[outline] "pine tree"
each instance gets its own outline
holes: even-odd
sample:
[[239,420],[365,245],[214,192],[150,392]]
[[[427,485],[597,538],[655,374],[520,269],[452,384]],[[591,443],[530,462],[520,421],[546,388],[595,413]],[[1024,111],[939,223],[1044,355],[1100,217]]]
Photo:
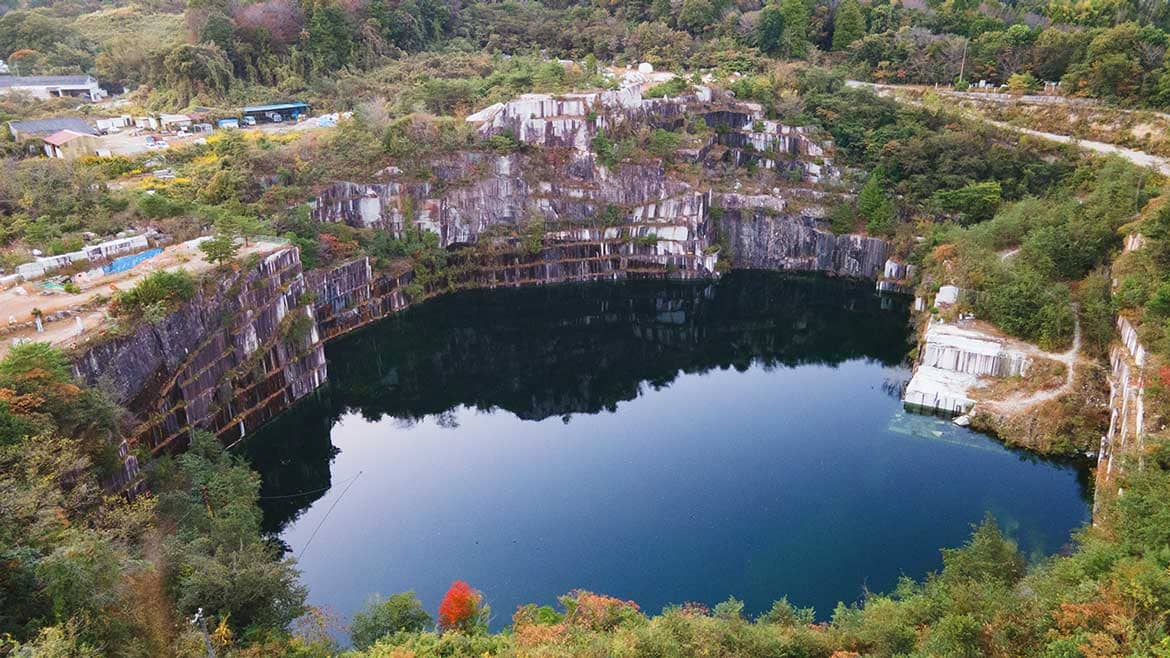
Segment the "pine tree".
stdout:
[[778,0],[772,0],[761,11],[757,29],[757,46],[766,53],[775,53],[780,47],[784,29],[784,17],[779,6]]
[[837,11],[833,26],[832,49],[837,51],[846,49],[851,43],[865,36],[865,24],[861,9],[857,0],[843,0]]
[[780,0],[780,11],[783,17],[783,28],[780,51],[784,56],[792,58],[800,58],[807,55],[810,44],[807,32],[810,16],[808,8],[803,0]]
[[875,174],[870,177],[860,191],[858,197],[858,208],[862,216],[866,219],[868,232],[875,235],[887,235],[892,232],[893,224],[893,205],[886,197],[883,187],[883,181],[881,177]]

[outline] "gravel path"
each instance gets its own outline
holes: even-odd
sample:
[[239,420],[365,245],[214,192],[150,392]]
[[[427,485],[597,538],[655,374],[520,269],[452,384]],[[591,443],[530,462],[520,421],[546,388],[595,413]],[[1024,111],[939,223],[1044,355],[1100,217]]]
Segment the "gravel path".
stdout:
[[1037,404],[1055,399],[1071,391],[1074,384],[1075,367],[1080,360],[1081,338],[1081,325],[1074,306],[1074,332],[1073,343],[1069,350],[1062,353],[1048,353],[1032,345],[1029,352],[1033,357],[1050,359],[1064,364],[1066,371],[1065,383],[1057,388],[1039,391],[1031,394],[1017,394],[1001,400],[979,402],[978,406],[997,413],[1007,415],[1016,415]]

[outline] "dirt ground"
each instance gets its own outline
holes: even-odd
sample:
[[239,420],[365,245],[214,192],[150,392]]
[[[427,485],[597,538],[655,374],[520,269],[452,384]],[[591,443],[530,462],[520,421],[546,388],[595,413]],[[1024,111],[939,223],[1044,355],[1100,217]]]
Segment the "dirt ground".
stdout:
[[[112,133],[101,138],[101,148],[108,149],[112,155],[131,156],[151,152],[164,153],[171,148],[193,143],[215,133],[178,133],[146,132],[128,128],[116,133]],[[271,134],[276,133],[300,132],[318,128],[317,118],[310,118],[298,122],[288,121],[280,123],[263,123],[243,129],[249,131],[258,131]],[[147,139],[150,135],[156,139],[165,140],[168,146],[162,148],[148,144]]]
[[[40,281],[26,282],[0,292],[0,339],[0,359],[6,354],[11,345],[22,340],[33,340],[47,342],[64,347],[73,346],[107,326],[108,321],[102,299],[133,287],[143,278],[156,271],[185,269],[195,275],[211,270],[214,266],[205,259],[201,250],[191,242],[166,247],[162,253],[125,272],[106,276],[93,282],[80,284],[81,291],[75,294],[42,289]],[[7,326],[31,322],[33,309],[39,309],[46,317],[63,311],[80,312],[75,316],[44,324],[44,331],[39,333],[33,327],[6,331]],[[256,241],[240,250],[240,257],[271,252],[285,245],[277,242]]]

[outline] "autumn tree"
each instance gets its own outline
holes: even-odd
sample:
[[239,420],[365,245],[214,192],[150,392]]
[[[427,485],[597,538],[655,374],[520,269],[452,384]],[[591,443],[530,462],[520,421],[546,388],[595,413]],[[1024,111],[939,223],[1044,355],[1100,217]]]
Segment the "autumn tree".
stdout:
[[445,595],[440,605],[438,621],[440,629],[449,630],[473,631],[484,627],[487,607],[482,605],[482,593],[472,588],[464,581],[454,581]]

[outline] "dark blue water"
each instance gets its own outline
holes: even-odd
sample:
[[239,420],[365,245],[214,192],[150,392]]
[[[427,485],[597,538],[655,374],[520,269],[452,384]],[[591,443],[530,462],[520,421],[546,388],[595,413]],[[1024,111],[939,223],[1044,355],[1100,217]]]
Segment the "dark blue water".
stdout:
[[758,613],[782,596],[827,618],[838,601],[855,602],[865,590],[888,591],[902,574],[918,578],[941,566],[939,547],[959,545],[989,511],[1034,558],[1059,550],[1089,514],[1080,470],[1007,450],[998,443],[944,421],[903,413],[895,389],[910,373],[899,364],[907,349],[906,303],[876,297],[869,286],[821,279],[742,273],[713,284],[627,283],[468,293],[439,299],[327,347],[331,386],[255,436],[245,448],[264,476],[266,522],[299,558],[312,601],[348,617],[372,594],[414,590],[432,612],[451,581],[462,578],[485,593],[499,628],[522,603],[554,604],[557,596],[579,587],[633,600],[652,613],[667,604],[694,601],[712,605],[734,594]]

